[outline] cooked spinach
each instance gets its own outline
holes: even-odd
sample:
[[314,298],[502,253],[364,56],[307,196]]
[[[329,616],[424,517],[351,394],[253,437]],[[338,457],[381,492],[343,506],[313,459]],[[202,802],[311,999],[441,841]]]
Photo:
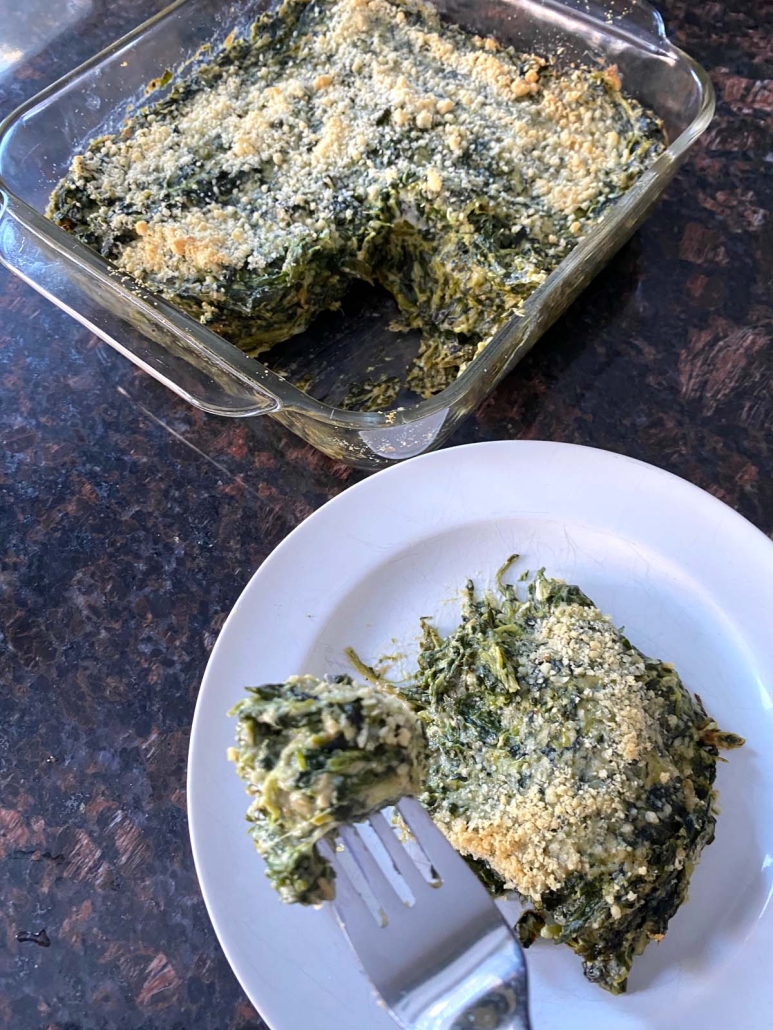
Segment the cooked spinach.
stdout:
[[402,700],[387,691],[354,685],[347,676],[330,683],[311,676],[298,676],[281,683],[249,688],[246,697],[228,713],[237,718],[236,745],[228,751],[252,799],[247,815],[254,844],[266,863],[268,877],[284,901],[315,904],[334,896],[333,870],[315,845],[342,824],[364,818],[372,811],[420,790],[426,749],[421,724]]
[[[337,308],[354,278],[382,284],[397,300],[403,327],[421,330],[422,343],[407,385],[425,397],[441,390],[457,376],[620,195],[628,189],[662,149],[663,131],[657,119],[621,91],[616,69],[561,68],[544,57],[524,54],[441,21],[432,5],[416,0],[288,0],[256,21],[249,38],[233,39],[211,60],[128,120],[121,132],[94,140],[53,192],[48,216],[131,274],[254,355],[304,329],[320,311]],[[349,400],[357,408],[392,404],[397,389],[386,381],[352,390]],[[151,86],[169,85],[169,71]]]
[[587,978],[614,993],[624,991],[633,958],[665,934],[669,921],[687,895],[690,876],[703,848],[713,840],[716,819],[714,781],[720,749],[742,746],[743,738],[719,730],[698,697],[688,693],[672,665],[642,655],[579,588],[537,573],[524,600],[499,577],[500,591],[479,598],[468,583],[461,623],[445,638],[425,620],[417,680],[403,692],[425,725],[429,750],[423,802],[447,837],[468,860],[494,894],[515,890],[528,907],[517,928],[527,947],[537,936],[567,944],[581,956]]

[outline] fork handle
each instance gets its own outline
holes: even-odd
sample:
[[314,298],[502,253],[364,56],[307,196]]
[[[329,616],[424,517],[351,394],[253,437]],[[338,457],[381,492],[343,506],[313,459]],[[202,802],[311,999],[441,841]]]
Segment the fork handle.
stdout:
[[481,963],[474,970],[458,971],[463,975],[449,978],[447,969],[442,992],[435,993],[434,998],[418,1016],[415,1010],[412,1019],[401,1025],[412,1030],[531,1030],[528,1008],[528,990],[526,966],[520,946],[509,929],[497,935],[499,940]]
[[487,1030],[532,1030],[527,1009],[525,988],[520,982],[511,984],[504,983],[500,988],[489,991],[465,1006],[463,1010],[455,1014],[446,1030],[478,1030],[483,1027]]

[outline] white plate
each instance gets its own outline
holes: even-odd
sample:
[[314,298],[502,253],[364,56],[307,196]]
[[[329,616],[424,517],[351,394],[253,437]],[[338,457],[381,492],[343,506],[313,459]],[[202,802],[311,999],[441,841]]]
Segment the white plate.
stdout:
[[533,442],[502,442],[447,449],[391,468],[347,490],[299,526],[257,571],[230,614],[209,662],[196,709],[190,750],[188,797],[193,852],[204,898],[223,949],[247,994],[273,1030],[390,1030],[395,1025],[376,1003],[328,908],[318,910],[282,905],[269,886],[245,827],[246,796],[225,756],[235,728],[225,713],[248,685],[281,680],[290,674],[347,672],[342,649],[351,644],[365,660],[395,649],[392,638],[415,645],[419,616],[434,615],[441,630],[452,628],[458,588],[471,576],[484,586],[497,566],[514,550],[525,556],[523,564],[579,584],[643,651],[675,663],[688,687],[699,694],[721,727],[744,735],[749,743],[718,769],[722,809],[716,838],[694,875],[690,900],[675,917],[666,939],[635,961],[628,995],[616,998],[583,980],[579,959],[565,947],[539,942],[528,951],[535,1030],[687,1030],[768,1030],[773,1024],[773,907],[773,750],[773,543],[722,502],[664,471],[618,455],[570,445]]

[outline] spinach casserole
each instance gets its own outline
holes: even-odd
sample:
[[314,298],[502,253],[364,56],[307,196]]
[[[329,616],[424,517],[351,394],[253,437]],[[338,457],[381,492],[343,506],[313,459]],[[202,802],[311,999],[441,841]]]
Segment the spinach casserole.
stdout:
[[427,397],[449,384],[613,203],[632,185],[663,148],[660,121],[622,92],[616,69],[560,68],[549,56],[528,55],[440,21],[434,7],[419,0],[287,0],[257,20],[248,38],[231,37],[219,53],[128,120],[121,131],[95,140],[78,156],[52,195],[47,215],[127,272],[254,356],[301,331],[323,310],[338,308],[353,279],[378,283],[394,297],[401,315],[395,329],[418,328],[422,340],[407,386]]
[[[286,899],[313,902],[332,895],[330,872],[313,845],[331,829],[406,794],[417,794],[439,827],[494,895],[515,892],[525,907],[516,929],[526,947],[539,937],[568,945],[581,957],[586,978],[616,994],[624,991],[633,959],[653,940],[660,940],[687,894],[690,877],[704,847],[713,840],[716,819],[714,782],[720,750],[742,746],[742,738],[719,730],[698,697],[688,693],[672,665],[642,655],[579,588],[537,573],[523,599],[498,576],[499,591],[480,596],[467,584],[460,623],[445,637],[424,619],[417,673],[406,682],[390,685],[354,656],[354,663],[371,686],[324,685],[308,676],[257,690],[237,706],[239,747],[232,755],[256,799],[249,814],[258,850],[267,858],[270,877]],[[296,796],[301,799],[300,818],[286,807]]]
[[310,676],[293,676],[283,683],[250,688],[247,696],[228,713],[237,717],[237,745],[228,752],[253,799],[248,812],[251,835],[258,851],[266,861],[269,879],[284,901],[314,904],[333,897],[333,873],[326,859],[317,851],[316,843],[343,823],[359,820],[374,810],[419,791],[424,775],[425,741],[421,723],[403,700],[386,691],[354,685],[347,676],[330,683]]
[[632,960],[652,940],[662,939],[672,915],[686,898],[690,876],[703,848],[714,839],[714,785],[719,749],[741,746],[742,738],[719,730],[698,699],[686,690],[673,666],[641,654],[580,589],[539,573],[529,585],[527,599],[519,600],[513,586],[501,585],[501,595],[478,597],[468,584],[461,624],[445,638],[425,621],[417,679],[405,695],[424,723],[428,742],[427,774],[422,799],[437,824],[495,894],[515,890],[527,907],[517,929],[526,947],[538,936],[567,944],[582,957],[586,978],[616,994],[624,991]]

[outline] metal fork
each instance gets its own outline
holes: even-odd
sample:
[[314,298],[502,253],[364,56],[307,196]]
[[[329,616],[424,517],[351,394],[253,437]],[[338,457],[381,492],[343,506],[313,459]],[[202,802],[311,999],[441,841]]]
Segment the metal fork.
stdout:
[[394,828],[381,812],[358,827],[346,826],[338,832],[343,848],[325,847],[336,872],[335,912],[368,977],[397,1023],[405,1030],[529,1030],[526,963],[519,943],[483,885],[441,833],[418,801],[406,798],[396,807],[427,860],[428,870],[423,871],[396,835]]

